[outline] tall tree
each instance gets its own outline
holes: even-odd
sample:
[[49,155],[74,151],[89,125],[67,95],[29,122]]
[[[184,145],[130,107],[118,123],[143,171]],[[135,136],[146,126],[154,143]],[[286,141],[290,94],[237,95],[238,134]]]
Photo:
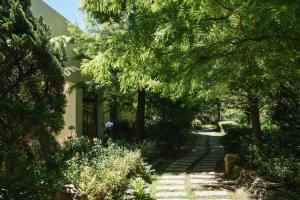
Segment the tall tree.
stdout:
[[[1,186],[13,189],[30,186],[34,189],[33,185],[20,185],[24,179],[28,181],[34,173],[34,166],[40,167],[45,165],[51,168],[55,159],[57,147],[54,134],[59,132],[63,126],[63,118],[65,99],[63,92],[64,79],[62,73],[62,67],[61,60],[63,57],[53,47],[50,42],[50,35],[48,27],[41,20],[32,16],[29,0],[5,0],[0,2],[0,71],[0,147],[1,175]],[[17,200],[22,197],[16,197]]]
[[[284,0],[254,1],[231,0],[224,2],[219,0],[207,1],[186,0],[180,1],[165,0],[143,1],[101,1],[83,0],[83,10],[96,20],[95,25],[102,22],[111,23],[110,28],[115,24],[121,27],[115,45],[110,44],[107,53],[102,55],[101,59],[106,58],[112,59],[111,53],[118,55],[113,63],[123,67],[124,71],[122,76],[129,77],[140,86],[140,80],[150,80],[154,78],[160,82],[170,83],[171,86],[161,85],[163,93],[169,93],[175,88],[179,89],[173,93],[181,93],[181,90],[189,90],[185,83],[190,82],[201,90],[222,91],[218,88],[226,88],[224,91],[234,94],[239,91],[241,100],[248,104],[254,135],[257,139],[261,138],[259,109],[265,100],[265,96],[271,88],[275,87],[281,66],[294,66],[285,68],[290,74],[299,68],[299,32],[300,28],[299,17],[299,0],[283,1]],[[278,63],[278,57],[283,61]],[[137,75],[142,78],[136,80]],[[141,91],[144,87],[140,87]]]
[[[78,47],[76,51],[83,53],[85,58],[82,63],[82,70],[84,74],[91,76],[98,82],[106,85],[110,85],[111,69],[116,69],[121,92],[134,92],[137,94],[136,125],[136,136],[140,138],[144,138],[145,108],[145,100],[147,91],[151,90],[157,83],[155,76],[156,72],[154,67],[156,62],[154,51],[151,47],[153,32],[151,28],[154,22],[153,17],[146,9],[143,3],[138,3],[134,1],[94,1],[82,0],[83,9],[92,19],[93,30],[91,34],[84,33],[78,37],[74,37],[84,46]],[[84,45],[84,42],[80,42],[80,37],[83,41],[88,39],[95,41],[92,48],[88,45]],[[83,52],[83,48],[89,48],[88,52]],[[73,28],[72,35],[77,34]]]
[[[240,99],[247,103],[250,113],[254,136],[259,140],[261,137],[259,114],[259,109],[269,91],[278,84],[278,78],[280,74],[280,69],[283,65],[288,74],[295,72],[299,76],[299,41],[300,36],[299,29],[300,25],[299,20],[299,1],[249,1],[233,0],[224,2],[219,0],[211,1],[195,1],[191,0],[181,1],[164,1],[156,0],[156,12],[160,12],[162,17],[156,36],[156,41],[159,41],[158,45],[162,48],[162,55],[166,55],[163,60],[166,60],[179,68],[178,77],[182,71],[190,74],[189,77],[194,78],[204,85],[209,81],[211,84],[210,88],[215,89],[223,83],[232,94],[240,93]],[[279,57],[282,62],[277,62]]]

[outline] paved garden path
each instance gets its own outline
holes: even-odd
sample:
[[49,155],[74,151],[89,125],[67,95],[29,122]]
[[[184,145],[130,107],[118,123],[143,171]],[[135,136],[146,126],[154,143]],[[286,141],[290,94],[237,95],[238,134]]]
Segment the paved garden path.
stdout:
[[229,198],[226,190],[221,188],[222,182],[219,177],[223,174],[216,172],[216,165],[218,161],[223,159],[224,151],[218,140],[219,133],[215,132],[211,128],[211,130],[198,131],[199,137],[194,148],[191,152],[177,160],[168,167],[166,171],[157,182],[156,189],[156,199],[159,200],[198,200],[202,199],[219,200],[229,200]]

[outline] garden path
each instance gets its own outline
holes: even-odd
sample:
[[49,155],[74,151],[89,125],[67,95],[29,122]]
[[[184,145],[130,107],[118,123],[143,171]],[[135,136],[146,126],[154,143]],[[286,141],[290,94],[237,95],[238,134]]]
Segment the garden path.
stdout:
[[193,150],[170,165],[165,172],[156,183],[156,200],[198,200],[202,199],[217,200],[230,200],[226,189],[222,188],[222,181],[220,177],[224,174],[218,173],[216,169],[218,161],[222,160],[224,155],[224,150],[222,146],[219,142],[219,138],[220,134],[212,129],[205,129],[207,130],[198,131],[199,137]]

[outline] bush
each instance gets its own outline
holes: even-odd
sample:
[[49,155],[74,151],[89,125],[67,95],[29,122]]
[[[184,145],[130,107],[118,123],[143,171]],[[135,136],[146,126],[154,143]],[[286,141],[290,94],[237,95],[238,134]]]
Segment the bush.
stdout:
[[130,186],[128,192],[135,200],[151,200],[152,198],[150,196],[150,191],[149,187],[143,179],[139,177],[138,177],[130,180]]
[[[62,154],[59,148],[55,149],[49,148],[49,153],[47,157],[39,151],[40,145],[35,145],[33,141],[32,144],[26,153],[23,149],[17,148],[17,146],[10,146],[10,148],[5,148],[0,150],[0,160],[2,165],[0,168],[0,189],[6,190],[7,195],[12,199],[51,199],[52,194],[61,183],[61,173],[64,165],[62,161]],[[1,198],[1,191],[0,196]]]
[[284,146],[278,146],[276,141],[270,139],[269,141],[263,143],[255,144],[250,140],[244,139],[241,144],[241,151],[243,152],[244,158],[245,163],[250,167],[257,168],[259,172],[273,178],[277,181],[287,186],[291,187],[295,187],[300,186],[299,178],[300,168],[299,169],[300,164],[300,160],[292,149],[288,149]]
[[51,193],[54,189],[57,183],[56,179],[59,175],[60,169],[59,158],[57,158],[57,154],[60,150],[53,134],[58,133],[63,127],[64,122],[63,117],[65,104],[64,85],[64,79],[62,71],[64,57],[61,53],[65,50],[58,48],[57,50],[50,42],[51,34],[47,25],[40,19],[33,16],[29,0],[11,0],[7,1],[0,1],[0,17],[1,21],[0,30],[1,35],[0,40],[0,135],[0,189],[4,191],[14,199],[51,199]]
[[134,137],[135,136],[134,134],[135,130],[133,124],[125,120],[120,120],[122,121],[118,121],[114,122],[114,125],[111,132],[112,133],[108,132],[108,133],[111,138],[116,139],[126,139],[127,141],[131,141]]
[[143,157],[148,160],[152,160],[157,154],[157,148],[156,150],[157,144],[157,142],[149,140],[144,140],[144,141],[137,143],[133,145],[132,145],[135,149],[139,149]]
[[196,119],[195,118],[192,122],[192,125],[193,129],[198,130],[202,128],[202,122],[200,120]]
[[120,146],[115,143],[109,142],[104,145],[99,141],[94,141],[95,144],[91,144],[86,138],[76,138],[78,139],[73,139],[67,142],[65,147],[67,158],[72,152],[74,156],[67,160],[67,169],[65,173],[65,178],[67,183],[75,183],[85,191],[91,199],[121,199],[128,187],[130,178],[138,175],[145,178],[146,180],[151,181],[151,168],[144,163],[139,150],[132,150]]
[[156,141],[159,147],[164,146],[168,151],[172,152],[179,149],[186,141],[189,134],[189,130],[188,132],[187,129],[182,128],[180,124],[170,121],[159,121],[157,122],[147,126],[148,137]]
[[244,126],[228,124],[222,126],[226,133],[222,140],[224,144],[230,152],[239,153],[245,167],[257,169],[257,171],[272,178],[281,183],[292,188],[300,187],[300,164],[298,144],[299,144],[299,140],[296,136],[292,140],[289,138],[287,139],[282,136],[286,134],[281,132],[278,126],[274,125],[263,125],[262,128],[264,135],[264,141],[260,142],[254,142],[250,136],[250,129]]
[[222,127],[226,134],[221,140],[225,148],[226,152],[231,153],[239,153],[239,152],[241,149],[241,141],[245,139],[243,138],[250,138],[251,136],[251,130],[246,126],[238,125],[240,126],[238,126],[234,124],[226,123],[228,124],[222,124]]

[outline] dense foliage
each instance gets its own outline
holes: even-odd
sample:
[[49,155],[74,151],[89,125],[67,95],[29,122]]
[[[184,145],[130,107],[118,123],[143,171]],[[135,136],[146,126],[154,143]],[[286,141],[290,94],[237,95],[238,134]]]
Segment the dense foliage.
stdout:
[[[82,0],[82,9],[91,18],[93,28],[90,37],[95,37],[98,42],[97,49],[93,48],[88,51],[93,53],[82,66],[85,72],[102,83],[109,74],[107,68],[114,67],[120,69],[120,76],[121,88],[134,88],[138,85],[142,88],[161,92],[165,96],[179,97],[185,94],[191,95],[196,91],[201,91],[199,96],[208,96],[212,99],[216,98],[235,101],[235,107],[241,107],[249,116],[256,139],[261,140],[260,110],[264,105],[272,104],[273,96],[283,85],[298,93],[299,89],[299,0],[288,1],[274,0],[265,2],[261,1],[246,2],[241,0],[221,1],[197,1],[193,0],[175,1],[100,1]],[[282,99],[279,94],[277,108],[274,115],[281,109]],[[85,49],[89,47],[85,45]]]
[[256,169],[257,172],[263,175],[270,177],[286,186],[290,189],[296,189],[300,187],[299,167],[300,163],[299,157],[300,153],[299,148],[299,139],[296,137],[297,133],[291,134],[290,132],[289,137],[285,137],[286,133],[282,133],[278,126],[274,125],[263,125],[264,140],[259,143],[253,143],[251,136],[249,127],[235,124],[223,124],[222,126],[227,134],[223,138],[223,143],[228,153],[238,153],[241,158],[241,163],[245,168]]
[[[41,20],[33,17],[30,8],[30,0],[2,0],[0,4],[0,161],[0,186],[15,199],[49,199],[54,190],[63,184],[72,182],[77,184],[88,193],[90,198],[101,199],[106,198],[117,199],[122,197],[129,184],[131,189],[138,199],[149,198],[144,191],[145,180],[150,180],[150,168],[143,164],[140,153],[135,149],[141,149],[141,153],[149,158],[155,153],[154,148],[162,151],[162,146],[172,151],[181,149],[192,121],[194,126],[201,126],[198,120],[193,120],[199,113],[203,114],[200,118],[213,118],[205,121],[220,121],[222,112],[231,107],[243,114],[251,127],[224,127],[228,133],[224,138],[228,150],[240,153],[244,163],[291,187],[299,187],[299,149],[300,77],[299,57],[300,37],[300,0],[270,0],[266,1],[220,0],[154,0],[150,1],[136,0],[81,0],[82,10],[89,18],[89,28],[87,32],[83,32],[70,24],[70,33],[75,43],[74,53],[81,63],[82,73],[88,81],[79,84],[95,97],[93,103],[97,104],[96,92],[106,92],[106,98],[100,103],[109,102],[111,120],[115,122],[115,126],[108,137],[116,139],[125,138],[131,142],[147,138],[150,142],[143,142],[133,145],[126,142],[102,144],[97,141],[92,145],[88,139],[80,138],[70,140],[65,146],[65,152],[62,153],[54,138],[63,126],[63,117],[65,99],[63,91],[62,61],[68,56],[59,50],[64,45],[57,40],[51,40],[48,28]],[[118,120],[118,109],[126,106],[136,111],[136,119],[134,124]],[[262,121],[276,124],[276,126],[261,127]],[[145,179],[136,179],[137,174]]]
[[43,199],[44,193],[50,193],[49,186],[59,184],[53,181],[55,177],[59,175],[57,161],[59,157],[59,149],[54,138],[54,134],[59,132],[63,125],[63,118],[65,99],[63,92],[64,79],[62,73],[62,58],[58,51],[54,49],[50,41],[50,34],[48,26],[43,23],[42,19],[38,19],[32,16],[29,0],[19,1],[4,0],[0,2],[0,96],[0,183],[0,187],[8,190],[17,199],[23,199],[27,196],[32,195],[31,199]]
[[[76,138],[68,141],[65,145],[66,165],[68,166],[64,172],[66,181],[66,183],[74,183],[87,192],[89,199],[120,199],[124,197],[125,191],[129,188],[130,180],[136,180],[133,178],[138,176],[142,179],[148,181],[152,181],[152,171],[150,167],[144,163],[139,150],[134,147],[125,148],[124,145],[122,146],[109,142],[107,144],[103,144],[98,140],[94,140],[92,144],[87,138]],[[144,191],[142,190],[135,195],[138,195]]]

